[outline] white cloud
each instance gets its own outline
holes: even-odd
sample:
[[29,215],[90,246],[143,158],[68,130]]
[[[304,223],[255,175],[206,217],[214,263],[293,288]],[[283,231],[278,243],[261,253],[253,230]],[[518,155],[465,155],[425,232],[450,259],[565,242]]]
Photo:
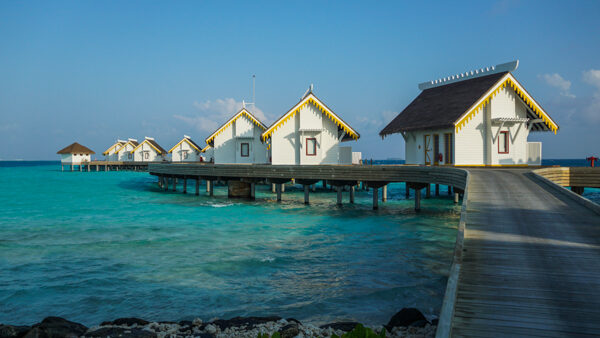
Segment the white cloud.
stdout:
[[562,76],[557,73],[552,74],[544,74],[541,76],[546,83],[551,86],[560,89],[560,94],[567,97],[572,98],[576,97],[570,91],[571,85],[571,81],[566,80]]
[[584,110],[587,118],[593,122],[600,122],[600,70],[591,69],[583,72],[583,81],[595,87],[596,89],[590,101],[586,106]]
[[[242,103],[232,98],[224,98],[226,99],[208,100],[201,102],[194,102],[194,107],[197,108],[199,114],[192,116],[187,116],[176,114],[173,117],[193,126],[196,130],[203,132],[212,132],[229,119],[242,108]],[[271,121],[270,119],[261,109],[246,105],[246,108],[262,122],[268,125]]]

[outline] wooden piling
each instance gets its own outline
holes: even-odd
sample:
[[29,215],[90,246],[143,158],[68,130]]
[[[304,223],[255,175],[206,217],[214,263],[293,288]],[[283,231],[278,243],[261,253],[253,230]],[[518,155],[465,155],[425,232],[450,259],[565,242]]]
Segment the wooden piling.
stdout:
[[421,193],[421,189],[415,189],[415,211],[420,211]]
[[304,204],[308,205],[309,203],[309,185],[304,185]]
[[408,186],[408,182],[405,182],[405,198],[408,199],[409,199],[410,195],[410,188]]
[[283,184],[276,184],[277,201],[277,202],[281,202],[282,200],[282,188]]
[[426,187],[426,198],[430,198],[431,196],[431,184],[427,184]]
[[350,187],[350,203],[354,203],[355,195],[355,187],[354,185]]
[[378,188],[374,187],[373,190],[373,210],[377,210],[378,208]]
[[440,189],[439,184],[435,184],[435,196],[439,196],[440,194]]
[[199,195],[200,185],[200,177],[196,177],[195,184],[195,195],[197,196]]
[[187,194],[187,179],[185,176],[183,179],[183,193],[186,194]]
[[214,194],[214,181],[212,180],[207,180],[207,184],[209,188],[209,196],[213,196]]
[[340,206],[342,205],[342,186],[338,186],[340,185],[336,186],[337,196],[337,205]]
[[382,202],[386,202],[387,200],[387,185],[384,185],[382,188]]
[[454,194],[454,203],[457,204],[459,203],[459,194],[460,193],[456,192]]
[[275,182],[274,184],[273,182],[271,187],[272,193],[273,193],[277,192],[277,188]]
[[250,197],[253,201],[255,199],[256,193],[256,183],[252,182],[251,181],[250,188]]
[[176,191],[177,178],[173,177],[172,180],[172,191],[176,192],[174,191]]

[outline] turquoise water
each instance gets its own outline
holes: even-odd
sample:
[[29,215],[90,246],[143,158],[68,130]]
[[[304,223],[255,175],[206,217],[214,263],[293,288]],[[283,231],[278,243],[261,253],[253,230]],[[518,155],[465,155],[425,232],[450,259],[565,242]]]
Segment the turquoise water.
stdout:
[[358,191],[356,204],[337,207],[335,193],[323,190],[311,194],[311,206],[302,205],[302,191],[287,187],[282,204],[277,203],[268,186],[258,187],[256,201],[228,200],[225,187],[216,187],[214,197],[189,195],[159,191],[155,178],[146,173],[124,172],[61,172],[58,163],[0,163],[0,323],[32,324],[49,315],[57,315],[89,325],[124,316],[136,316],[151,320],[170,320],[257,315],[278,315],[316,323],[353,319],[369,324],[383,324],[401,307],[417,307],[427,314],[437,314],[441,305],[455,240],[459,209],[447,195],[422,201],[422,213],[415,214],[412,200],[404,200],[404,185],[394,183],[389,189],[389,200],[377,211],[371,210],[372,197],[369,192]]

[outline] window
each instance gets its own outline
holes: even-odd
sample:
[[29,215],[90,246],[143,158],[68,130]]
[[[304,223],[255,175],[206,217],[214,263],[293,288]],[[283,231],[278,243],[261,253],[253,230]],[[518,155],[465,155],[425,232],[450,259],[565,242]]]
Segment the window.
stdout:
[[501,154],[508,154],[509,152],[509,132],[507,131],[501,131],[499,136],[498,143],[498,153]]
[[451,164],[452,162],[452,148],[453,150],[452,143],[452,135],[451,133],[447,133],[445,135],[444,133],[444,138],[445,158],[445,163],[447,164]]
[[316,156],[317,150],[317,145],[316,138],[306,138],[306,156]]
[[149,159],[149,152],[144,152],[144,159]]
[[128,155],[128,159],[131,159],[132,158],[132,154],[130,152]]
[[182,151],[183,160],[184,159],[188,159],[188,152],[189,151],[186,150]]
[[241,143],[241,157],[249,157],[249,143]]

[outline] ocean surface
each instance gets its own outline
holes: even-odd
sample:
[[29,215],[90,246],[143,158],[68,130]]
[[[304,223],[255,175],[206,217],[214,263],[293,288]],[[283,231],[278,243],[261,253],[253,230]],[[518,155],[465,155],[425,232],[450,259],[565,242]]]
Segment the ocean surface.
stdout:
[[404,184],[393,184],[388,189],[388,202],[380,204],[380,210],[372,211],[372,194],[359,190],[354,205],[347,204],[348,193],[344,194],[345,205],[337,208],[335,192],[320,189],[311,195],[311,205],[304,206],[302,190],[288,186],[279,205],[267,186],[258,186],[256,201],[228,200],[226,187],[216,187],[214,196],[187,194],[160,191],[153,176],[140,172],[61,172],[59,162],[0,162],[0,323],[33,324],[52,314],[89,325],[121,317],[137,316],[149,320],[171,320],[258,315],[280,315],[318,324],[336,320],[355,320],[368,324],[384,324],[401,307],[417,307],[429,315],[437,314],[441,305],[455,240],[459,209],[447,194],[423,202],[423,211],[417,215],[413,210],[414,200],[404,200]]
[[[319,324],[331,321],[354,320],[372,325],[383,324],[401,307],[417,307],[429,316],[439,314],[455,240],[460,208],[454,205],[443,186],[441,196],[422,201],[422,212],[415,214],[413,200],[404,200],[404,184],[390,184],[387,203],[380,203],[380,210],[372,211],[372,194],[358,190],[355,205],[347,204],[348,193],[344,194],[344,205],[337,208],[335,192],[321,189],[311,195],[311,205],[305,207],[301,189],[287,186],[281,203],[277,203],[268,186],[258,186],[256,201],[230,200],[225,187],[216,187],[214,197],[207,197],[202,186],[201,195],[175,193],[158,190],[155,177],[139,172],[61,172],[59,162],[0,162],[0,323],[33,324],[52,314],[89,325],[121,317],[135,316],[150,320],[172,320],[259,315],[277,315]],[[586,189],[585,196],[600,202],[600,189]],[[587,165],[583,162],[563,160],[562,165]],[[395,161],[373,161],[377,163],[399,163]]]

